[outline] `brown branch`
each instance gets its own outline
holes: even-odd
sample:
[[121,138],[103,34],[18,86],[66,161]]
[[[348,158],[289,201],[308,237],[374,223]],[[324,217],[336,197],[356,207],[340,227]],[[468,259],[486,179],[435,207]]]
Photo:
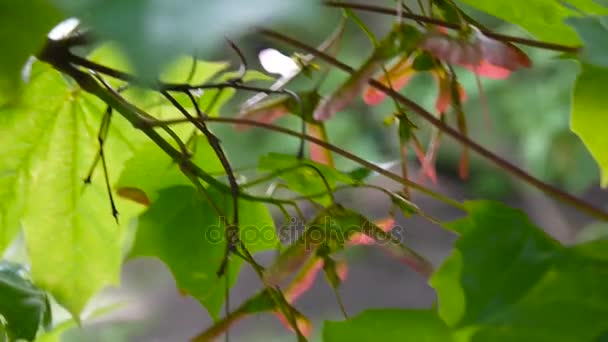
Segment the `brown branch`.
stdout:
[[[417,183],[404,178],[394,173],[376,165],[343,149],[332,144],[311,136],[292,130],[282,127],[266,123],[248,119],[239,118],[217,117],[204,117],[196,119],[208,122],[228,123],[252,126],[261,128],[303,139],[332,151],[379,174],[403,185],[406,185],[416,190],[440,201],[460,209],[464,210],[462,204],[439,193],[433,191]],[[159,126],[177,124],[189,122],[187,119],[178,119],[157,121],[149,124],[153,126]]]
[[[375,80],[371,79],[369,82],[370,85],[392,97],[400,103],[408,107],[424,119],[459,142],[495,164],[506,171],[548,195],[560,201],[570,205],[592,216],[608,222],[608,214],[603,210],[581,200],[574,196],[536,178],[520,168],[503,159],[457,131],[443,123],[419,105],[406,97]],[[310,53],[314,54],[328,63],[350,74],[354,74],[357,70],[326,54],[321,52],[310,46],[297,40],[274,31],[267,29],[260,29],[261,34],[296,47]]]
[[[580,51],[581,47],[577,47],[567,46],[559,44],[505,35],[486,30],[480,28],[481,31],[487,36],[497,40],[520,44],[555,51],[570,53],[575,53]],[[395,8],[391,8],[373,5],[336,1],[325,1],[324,4],[329,7],[346,8],[383,14],[395,16],[397,15],[397,11]],[[400,12],[401,17],[444,27],[457,30],[461,29],[461,24],[447,22],[439,19],[414,14],[406,12]]]

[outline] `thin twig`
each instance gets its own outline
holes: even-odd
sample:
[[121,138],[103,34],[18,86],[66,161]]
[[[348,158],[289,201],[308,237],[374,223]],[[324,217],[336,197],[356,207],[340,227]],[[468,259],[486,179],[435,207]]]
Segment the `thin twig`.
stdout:
[[[376,172],[394,181],[409,187],[456,208],[464,210],[464,207],[458,202],[439,193],[433,191],[417,183],[404,178],[392,172],[382,168],[341,148],[311,136],[307,135],[303,135],[299,132],[282,127],[249,119],[221,117],[208,117],[203,119],[204,121],[211,122],[237,124],[253,126],[277,132],[295,137],[300,139],[304,139],[334,152],[350,160]],[[180,118],[172,120],[161,120],[150,124],[158,126],[184,123],[189,121]]]
[[[462,144],[464,144],[483,157],[489,160],[504,170],[554,198],[570,205],[592,216],[608,222],[608,214],[603,210],[583,201],[568,193],[561,190],[532,176],[525,171],[498,156],[477,143],[462,135],[456,130],[446,125],[436,118],[430,113],[413,101],[373,79],[368,83],[379,90],[396,99],[401,103],[409,108],[434,126],[440,129]],[[260,32],[269,37],[286,43],[311,53],[315,54],[320,58],[340,69],[351,74],[355,74],[356,70],[332,57],[325,54],[306,44],[277,32],[267,29],[261,29]]]
[[[502,41],[514,43],[550,50],[562,52],[573,53],[579,52],[581,48],[569,46],[553,43],[500,34],[486,30],[480,30],[487,36]],[[397,10],[393,8],[364,4],[336,1],[325,1],[324,4],[329,7],[346,8],[383,14],[392,15],[397,15]],[[461,24],[452,23],[437,19],[411,13],[401,13],[402,17],[414,20],[444,27],[457,30],[461,30]]]

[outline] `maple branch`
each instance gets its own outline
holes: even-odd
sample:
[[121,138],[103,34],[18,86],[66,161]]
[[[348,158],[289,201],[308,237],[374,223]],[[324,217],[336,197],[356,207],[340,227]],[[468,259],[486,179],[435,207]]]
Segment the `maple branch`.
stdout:
[[[562,52],[573,53],[579,52],[582,47],[575,47],[530,39],[505,35],[479,28],[483,34],[497,40],[520,44],[544,49]],[[396,9],[374,5],[327,0],[329,1],[324,1],[324,5],[331,7],[352,9],[389,15],[395,16],[398,14]],[[404,11],[400,13],[401,17],[457,30],[462,28],[461,24],[447,22],[439,19],[413,14]]]
[[[244,125],[257,127],[306,140],[310,142],[325,148],[365,167],[376,172],[381,175],[401,184],[406,185],[422,193],[454,207],[464,210],[462,204],[444,195],[429,189],[417,183],[404,178],[395,173],[389,171],[337,146],[314,137],[292,130],[279,126],[254,120],[240,118],[218,117],[204,117],[196,119],[201,121],[210,122],[227,123]],[[160,120],[149,124],[153,126],[159,126],[185,123],[189,122],[188,119],[178,118],[180,119]]]
[[[414,112],[430,123],[456,140],[490,161],[507,172],[515,176],[548,195],[562,202],[570,205],[592,216],[608,222],[608,213],[560,189],[542,181],[529,174],[522,169],[514,165],[480,145],[442,122],[416,103],[402,95],[398,92],[371,78],[368,84],[392,97],[400,103],[408,107]],[[313,54],[339,69],[352,75],[357,71],[355,69],[320,51],[300,41],[272,30],[261,28],[260,33],[268,37],[288,44]]]

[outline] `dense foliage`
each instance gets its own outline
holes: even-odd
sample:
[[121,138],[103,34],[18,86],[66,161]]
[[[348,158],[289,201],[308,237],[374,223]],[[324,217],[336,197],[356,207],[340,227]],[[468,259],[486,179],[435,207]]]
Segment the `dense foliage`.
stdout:
[[[600,221],[608,221],[608,212],[534,176],[469,137],[472,119],[463,105],[473,96],[463,88],[462,75],[477,78],[480,104],[488,111],[480,77],[507,83],[518,73],[531,72],[545,59],[568,59],[580,69],[573,88],[570,129],[578,135],[599,166],[601,187],[608,186],[608,137],[604,131],[608,116],[604,86],[608,80],[608,8],[604,1],[488,0],[387,1],[387,7],[329,1],[323,4],[292,0],[169,1],[35,0],[0,4],[0,40],[4,46],[0,59],[0,249],[6,256],[0,264],[0,340],[58,341],[62,333],[87,318],[106,314],[104,308],[82,315],[94,296],[107,286],[118,285],[124,262],[139,257],[157,257],[170,269],[181,292],[196,299],[216,322],[193,339],[200,342],[219,338],[243,317],[270,311],[302,342],[316,329],[322,329],[323,341],[606,341],[608,335],[608,240],[599,238],[565,246],[529,220],[524,212],[490,200],[459,201],[424,185],[439,182],[435,164],[444,136],[458,142],[458,175],[464,180],[475,177],[469,174],[471,160],[481,158],[548,196]],[[340,287],[348,278],[348,266],[341,252],[355,245],[376,245],[426,279],[438,297],[435,307],[424,309],[373,309],[350,317],[340,297]],[[392,105],[383,134],[391,135],[400,152],[399,173],[361,157],[329,133],[326,124],[361,101],[368,106]],[[459,235],[448,258],[437,266],[412,248],[394,230],[396,217],[419,216]],[[315,327],[294,304],[322,272],[332,288],[345,319]],[[318,48],[269,27],[301,25],[311,5],[343,14]],[[241,168],[225,145],[238,144],[241,132],[253,129],[282,136],[276,150],[260,156],[255,168]],[[380,218],[369,218],[340,202],[335,195],[344,190],[371,190],[384,194],[392,204]],[[255,69],[239,44],[224,37],[237,37],[260,23],[254,34],[297,51],[290,59],[271,49],[259,55],[265,71]],[[372,49],[356,68],[338,59],[346,27],[368,40]],[[230,308],[229,291],[245,264],[253,269],[262,284],[251,298]],[[426,196],[460,209],[463,218],[445,223],[417,204],[418,196]],[[414,102],[402,88],[418,75],[434,79],[432,105]],[[479,22],[475,15],[490,15],[527,31],[534,39],[498,33]],[[379,37],[358,14],[363,12],[385,18],[392,26]],[[237,62],[211,61],[211,51],[225,43]],[[322,81],[338,70],[349,76],[328,90]],[[258,252],[276,250],[272,263],[259,263]],[[280,230],[285,222],[299,222],[304,228],[302,232]],[[59,322],[50,315],[62,306],[72,317]],[[400,184],[398,189],[372,182],[381,176]],[[296,126],[274,123],[291,114]],[[254,147],[242,142],[239,153],[250,154]],[[221,125],[231,126],[219,139],[217,132]],[[224,109],[239,107],[239,115]],[[568,180],[577,170],[566,169]],[[532,49],[548,51],[539,56]],[[411,168],[420,165],[419,176]]]

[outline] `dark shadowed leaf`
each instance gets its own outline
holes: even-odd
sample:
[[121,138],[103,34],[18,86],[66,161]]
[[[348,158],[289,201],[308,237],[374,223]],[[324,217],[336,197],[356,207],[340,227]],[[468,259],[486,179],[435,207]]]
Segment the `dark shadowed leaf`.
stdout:
[[581,61],[595,66],[607,68],[608,66],[608,43],[605,38],[608,33],[608,17],[592,16],[585,17],[572,17],[567,19],[566,22],[575,29],[584,44],[580,56]]
[[[223,259],[226,247],[225,232],[226,220],[231,218],[230,196],[221,194],[209,189],[210,197],[227,217],[220,217],[206,200],[192,187],[179,185],[160,190],[158,198],[139,219],[139,224],[134,244],[131,253],[131,257],[149,256],[158,258],[166,264],[174,275],[178,288],[198,300],[208,311],[212,317],[217,318],[225,296],[224,290],[226,277],[219,279],[216,274]],[[278,243],[272,219],[265,205],[241,200],[239,204],[241,238],[250,252],[274,248]],[[232,257],[228,267],[229,285],[234,284],[243,261],[236,257]]]
[[593,341],[608,328],[608,322],[604,319],[608,314],[608,288],[604,285],[608,277],[608,249],[602,248],[607,244],[595,242],[591,245],[566,248],[560,245],[531,223],[522,212],[494,202],[466,202],[466,206],[469,216],[446,226],[461,234],[452,254],[431,279],[431,285],[438,291],[440,316],[451,326],[470,333],[470,341],[512,341],[519,340],[550,341]]
[[20,265],[7,261],[0,261],[0,314],[6,321],[6,332],[10,340],[23,339],[30,341],[34,340],[40,327],[50,328],[51,320],[51,311],[49,302],[46,293],[38,288],[28,279],[25,271]]
[[323,340],[329,342],[360,342],[375,341],[398,342],[447,342],[454,341],[450,330],[434,311],[428,310],[377,309],[365,311],[357,316],[345,321],[338,322],[326,321],[323,330]]
[[[6,46],[0,54],[0,93],[16,95],[16,90],[21,87],[21,70],[30,55],[35,55],[42,46],[46,40],[47,34],[61,19],[61,15],[57,9],[46,0],[32,0],[28,1],[1,1],[0,6],[0,40]],[[27,25],[24,25],[24,18],[27,18]],[[0,101],[5,100],[0,97]]]

